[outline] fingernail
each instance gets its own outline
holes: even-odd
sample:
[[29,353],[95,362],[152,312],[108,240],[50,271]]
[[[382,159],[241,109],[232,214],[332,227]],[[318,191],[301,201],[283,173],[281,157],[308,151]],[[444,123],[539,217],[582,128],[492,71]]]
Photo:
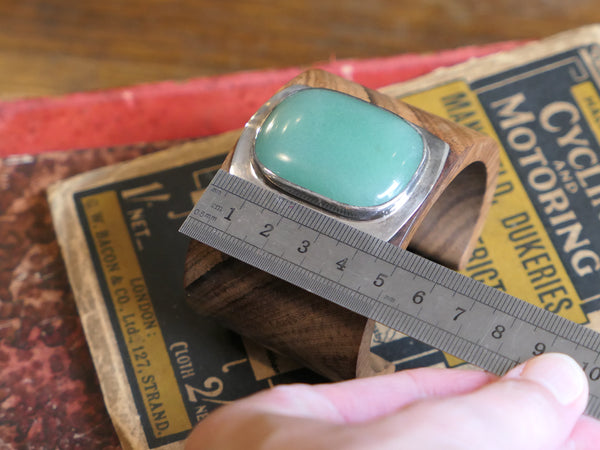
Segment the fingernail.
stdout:
[[559,403],[563,405],[568,405],[572,403],[582,395],[586,389],[587,381],[585,374],[577,362],[567,355],[558,353],[549,353],[538,356],[515,368],[506,375],[510,378],[515,378],[517,377],[533,381],[543,386],[552,393]]

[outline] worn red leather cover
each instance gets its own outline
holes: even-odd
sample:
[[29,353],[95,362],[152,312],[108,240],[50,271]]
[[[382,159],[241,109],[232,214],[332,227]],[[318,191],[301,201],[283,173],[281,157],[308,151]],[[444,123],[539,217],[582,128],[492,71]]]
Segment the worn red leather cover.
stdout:
[[[287,69],[236,73],[216,77],[195,79],[183,83],[170,81],[106,91],[75,94],[57,98],[44,98],[0,103],[0,156],[12,154],[37,153],[41,151],[99,147],[134,143],[208,136],[241,127],[254,111],[280,87],[299,73],[303,68],[296,67]],[[467,59],[514,47],[519,44],[511,42],[478,47],[470,47],[422,55],[403,55],[394,57],[362,60],[344,60],[314,65],[374,88],[400,82],[421,75],[441,66],[449,66]]]

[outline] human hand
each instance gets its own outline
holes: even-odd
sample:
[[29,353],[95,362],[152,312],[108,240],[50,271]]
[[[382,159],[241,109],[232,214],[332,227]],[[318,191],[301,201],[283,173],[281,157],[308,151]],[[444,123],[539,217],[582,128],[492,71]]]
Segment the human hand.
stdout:
[[430,449],[600,449],[600,422],[582,415],[588,396],[587,377],[575,361],[563,354],[544,354],[518,366],[501,378],[479,371],[423,368],[399,372],[394,374],[323,385],[281,385],[221,408],[210,415],[193,430],[186,444],[186,450],[217,449],[229,450],[278,449]]

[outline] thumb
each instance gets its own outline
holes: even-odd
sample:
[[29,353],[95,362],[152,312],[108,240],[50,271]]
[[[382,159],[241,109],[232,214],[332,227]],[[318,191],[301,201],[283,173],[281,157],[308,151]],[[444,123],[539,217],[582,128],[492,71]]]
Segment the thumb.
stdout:
[[[502,378],[471,393],[451,398],[418,402],[383,420],[376,424],[380,436],[389,436],[392,441],[400,426],[405,431],[399,436],[403,445],[414,443],[420,448],[501,449],[559,449],[566,445],[577,421],[585,408],[588,394],[587,378],[577,363],[565,354],[549,353],[535,358],[513,369]],[[422,432],[428,430],[439,430],[436,434]]]

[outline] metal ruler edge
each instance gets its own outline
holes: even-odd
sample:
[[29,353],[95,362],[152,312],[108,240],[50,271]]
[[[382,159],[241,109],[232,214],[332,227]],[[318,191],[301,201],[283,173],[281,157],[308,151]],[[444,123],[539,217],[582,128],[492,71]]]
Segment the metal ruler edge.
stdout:
[[[335,303],[490,372],[501,375],[529,357],[543,344],[543,351],[558,351],[569,354],[583,366],[590,382],[590,395],[586,411],[589,415],[600,419],[600,334],[590,329],[463,275],[434,262],[377,238],[289,198],[223,171],[219,170],[181,227],[180,232],[231,256]],[[324,236],[394,268],[380,282],[382,286],[394,275],[400,283],[409,279],[427,282],[427,291],[419,290],[411,300],[400,303],[396,297],[390,303],[351,286],[352,282],[323,275],[284,255],[300,247],[293,243],[280,256],[264,248],[278,224],[264,237],[262,246],[248,241],[248,235],[240,236],[252,223],[241,220],[248,211],[260,217],[264,214],[291,222],[294,226],[317,233],[317,239]],[[484,324],[472,320],[457,331],[451,331],[455,324],[449,318],[433,322],[434,311],[414,308],[433,296],[436,300],[438,309],[442,306],[441,299],[451,305],[473,302],[468,312],[474,318],[487,320],[498,313],[505,316]],[[527,341],[532,332],[544,335],[544,341],[537,342],[535,350],[524,352],[519,343]],[[512,332],[510,344],[505,346],[502,338]],[[465,336],[464,331],[476,329],[474,337]],[[467,308],[457,307],[458,316],[466,312]],[[236,233],[230,232],[233,223],[238,225]],[[445,292],[432,293],[436,288]],[[448,298],[461,300],[453,303]],[[414,297],[421,291],[423,296]]]

